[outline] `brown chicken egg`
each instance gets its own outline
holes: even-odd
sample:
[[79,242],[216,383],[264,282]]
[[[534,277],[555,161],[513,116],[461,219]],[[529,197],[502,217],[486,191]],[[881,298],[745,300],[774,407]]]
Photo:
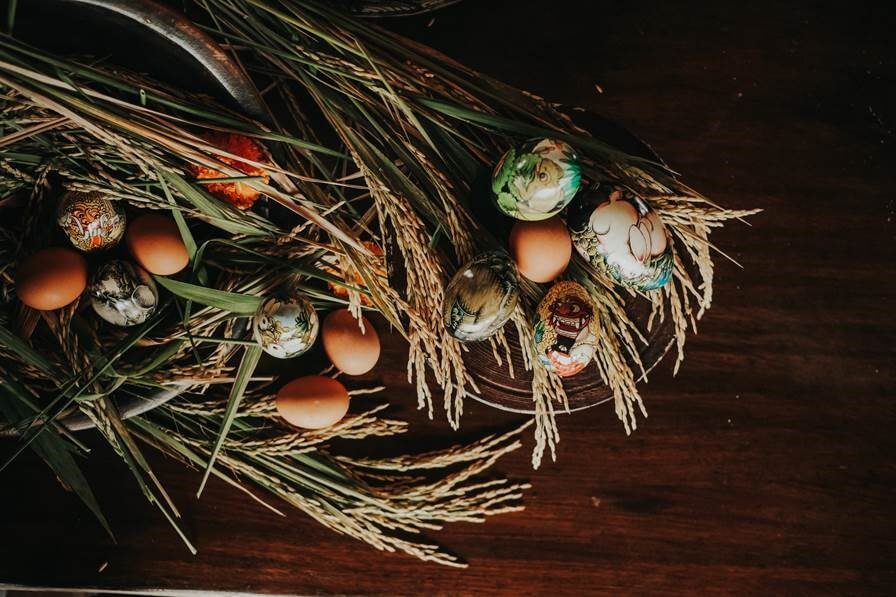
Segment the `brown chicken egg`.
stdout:
[[171,275],[180,271],[189,264],[189,256],[177,225],[173,218],[160,214],[146,214],[135,219],[128,228],[126,239],[127,246],[133,257],[141,266],[152,274],[161,275]]
[[40,250],[23,262],[16,271],[16,292],[20,300],[26,305],[37,310],[46,311],[58,309],[67,305],[79,297],[86,287],[87,281],[87,265],[85,259],[77,252],[68,248],[54,247]]
[[564,222],[558,216],[538,221],[517,221],[512,228],[509,239],[509,246],[520,273],[527,278],[538,283],[550,282],[562,274],[569,263],[572,253],[571,236]]
[[358,322],[348,309],[339,309],[328,314],[323,323],[322,332],[322,341],[325,352],[334,365],[343,372],[350,375],[360,375],[371,370],[379,359],[381,348],[378,334],[367,319],[362,316],[364,331],[360,329]]
[[298,378],[293,380],[281,388],[276,397],[276,408],[281,417],[292,425],[306,429],[319,429],[328,427],[340,421],[348,411],[349,403],[349,394],[345,387],[334,379],[325,376],[313,375]]

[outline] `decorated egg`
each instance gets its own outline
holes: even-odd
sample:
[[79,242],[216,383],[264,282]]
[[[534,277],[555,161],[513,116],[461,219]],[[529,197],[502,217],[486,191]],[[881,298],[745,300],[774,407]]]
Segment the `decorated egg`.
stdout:
[[85,258],[79,253],[69,248],[53,247],[38,251],[23,262],[16,271],[15,280],[17,296],[24,304],[34,309],[44,311],[59,309],[69,304],[79,297],[87,285],[87,264]]
[[[231,154],[256,163],[267,163],[268,159],[263,146],[255,140],[244,135],[229,133],[209,133],[205,138],[209,143]],[[247,183],[239,181],[214,182],[203,185],[210,193],[238,208],[244,210],[251,208],[260,195],[259,191]],[[269,183],[269,175],[263,168],[225,155],[219,155],[215,158],[247,176],[261,177],[264,183]],[[231,178],[230,176],[212,168],[194,163],[190,168],[197,179]]]
[[123,260],[113,260],[105,263],[94,274],[89,290],[91,304],[97,315],[107,322],[119,326],[131,326],[143,323],[156,311],[159,296],[156,285],[149,273],[139,266]]
[[300,296],[290,300],[282,300],[270,296],[260,306],[253,319],[253,333],[256,340],[265,352],[277,358],[284,359],[296,357],[307,351],[316,340],[319,328],[319,320],[316,312],[310,302]]
[[580,186],[581,175],[579,159],[574,149],[565,142],[552,139],[538,139],[510,149],[500,160],[493,174],[492,187],[497,207],[506,214],[519,220],[539,220],[546,219],[560,212],[573,198]]
[[333,425],[341,420],[348,412],[350,397],[345,387],[335,379],[318,375],[312,375],[294,379],[281,388],[276,397],[275,404],[278,414],[291,425],[306,429],[322,429]]
[[64,194],[57,207],[57,222],[74,246],[83,251],[91,251],[114,247],[124,235],[126,224],[125,214],[119,201],[111,200],[105,194],[98,192],[76,192],[72,191]]
[[463,266],[451,279],[445,290],[443,309],[443,319],[446,327],[453,336],[462,341],[477,341],[485,339],[499,331],[512,314],[517,304],[519,295],[519,278],[516,266],[504,251],[492,251],[481,254]]
[[607,273],[619,284],[642,291],[647,291],[662,287],[670,280],[674,260],[672,246],[665,227],[659,216],[640,198],[629,191],[609,185],[601,184],[582,194],[568,210],[567,222],[577,251],[596,268]]
[[534,341],[537,355],[541,363],[548,369],[563,377],[572,376],[584,369],[594,356],[598,339],[597,334],[596,307],[586,289],[576,282],[568,281],[561,281],[552,286],[539,304],[534,320]]

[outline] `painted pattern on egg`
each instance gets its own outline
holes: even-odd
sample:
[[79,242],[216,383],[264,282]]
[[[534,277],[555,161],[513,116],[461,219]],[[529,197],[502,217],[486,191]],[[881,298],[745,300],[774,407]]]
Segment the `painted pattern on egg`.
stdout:
[[443,320],[448,331],[457,339],[466,342],[484,340],[500,330],[512,314],[518,302],[520,281],[516,265],[504,251],[491,251],[479,255],[459,269],[446,287],[443,305]]
[[674,261],[673,251],[665,226],[657,213],[650,208],[641,198],[626,190],[608,185],[599,185],[582,194],[568,210],[567,221],[575,247],[580,254],[594,266],[609,275],[619,284],[642,291],[654,290],[666,284],[671,277]]
[[495,169],[492,181],[492,188],[497,206],[502,212],[516,219],[533,221],[546,219],[558,213],[573,199],[581,184],[581,167],[575,150],[565,142],[552,139],[539,139],[510,149],[501,159]]
[[126,226],[125,214],[118,201],[109,200],[103,193],[97,192],[84,193],[71,191],[63,196],[57,208],[57,222],[74,246],[83,251],[90,251],[109,248],[117,244],[124,234]]
[[307,351],[315,342],[319,329],[319,317],[310,302],[300,297],[286,301],[270,296],[262,303],[253,319],[253,333],[255,339],[265,352],[277,358],[284,359],[296,357]]
[[551,287],[539,305],[534,320],[534,339],[537,356],[545,367],[562,377],[569,377],[583,370],[591,361],[595,353],[598,336],[597,332],[596,307],[588,292],[580,284],[570,281],[561,281]]
[[155,282],[146,270],[130,262],[119,260],[112,260],[102,265],[95,274],[89,289],[91,305],[98,316],[109,323],[119,326],[131,326],[143,323],[155,312],[159,296]]

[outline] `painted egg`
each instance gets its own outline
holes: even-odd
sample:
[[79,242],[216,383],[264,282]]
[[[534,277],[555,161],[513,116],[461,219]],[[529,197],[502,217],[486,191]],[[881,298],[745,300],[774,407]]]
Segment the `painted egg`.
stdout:
[[265,352],[277,358],[286,359],[301,355],[311,347],[317,338],[319,327],[319,320],[316,312],[310,302],[300,297],[285,301],[271,296],[263,302],[254,316],[253,325],[254,338]]
[[149,273],[139,266],[120,260],[112,260],[104,264],[96,271],[89,288],[91,304],[98,316],[109,323],[119,326],[131,326],[143,323],[156,311],[159,296],[156,285]]
[[534,321],[534,341],[537,355],[541,363],[548,369],[563,377],[572,376],[584,369],[594,356],[598,339],[595,303],[584,287],[573,281],[561,281],[552,286],[538,306]]
[[[376,258],[373,274],[385,279],[387,275],[384,251],[377,243],[370,241],[363,241],[363,244]],[[332,254],[328,254],[321,259],[326,265],[322,265],[322,269],[329,274],[344,281],[346,278],[340,269],[339,258]],[[349,299],[349,291],[345,285],[328,280],[326,285],[334,297],[345,300]],[[359,272],[353,270],[353,276],[349,274],[349,279],[354,278],[351,284],[360,289],[365,289],[365,281]],[[373,303],[366,293],[360,293],[361,304],[372,307]]]
[[72,192],[65,193],[57,206],[57,222],[74,246],[83,251],[91,251],[113,247],[117,244],[124,234],[126,226],[125,214],[119,201],[111,200],[101,192]]
[[581,171],[579,160],[575,150],[565,142],[552,139],[538,139],[510,149],[500,160],[493,174],[492,187],[497,207],[506,214],[519,220],[539,220],[546,219],[560,212],[573,198],[580,187]]
[[568,210],[567,222],[577,251],[596,268],[605,272],[619,284],[642,291],[654,290],[666,284],[671,277],[674,259],[672,246],[665,227],[658,214],[640,198],[626,190],[608,185],[599,185],[582,194]]
[[504,251],[492,251],[481,254],[463,266],[453,277],[445,289],[443,308],[443,319],[446,327],[454,337],[464,342],[484,340],[500,330],[513,313],[519,298],[519,276],[516,266]]

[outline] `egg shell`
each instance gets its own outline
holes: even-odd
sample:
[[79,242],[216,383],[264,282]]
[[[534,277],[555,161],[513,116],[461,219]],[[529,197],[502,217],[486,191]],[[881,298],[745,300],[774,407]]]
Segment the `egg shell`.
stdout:
[[124,235],[126,226],[125,214],[119,201],[110,199],[107,195],[99,192],[91,192],[87,193],[71,191],[63,195],[57,207],[57,223],[66,234],[73,245],[78,249],[86,252],[110,248],[116,245]]
[[269,297],[263,301],[253,319],[253,334],[255,339],[265,352],[277,358],[284,359],[292,358],[303,354],[315,343],[319,330],[319,319],[311,303],[303,297],[299,296],[289,300],[282,300],[276,297]]
[[541,364],[561,377],[569,377],[582,371],[593,359],[598,341],[597,316],[596,305],[584,287],[574,281],[561,281],[552,286],[538,306],[533,324],[533,338],[537,355]]
[[135,219],[129,226],[126,237],[126,244],[132,256],[143,268],[153,274],[166,276],[174,274],[182,270],[189,262],[189,256],[181,235],[176,223],[173,218],[160,214],[146,214]]
[[298,378],[293,380],[281,388],[276,397],[276,408],[281,417],[292,425],[306,429],[319,429],[328,427],[340,421],[348,411],[349,403],[349,393],[340,382],[328,377],[313,375]]
[[130,326],[142,324],[155,313],[159,297],[157,287],[150,274],[140,267],[124,260],[112,260],[103,264],[93,275],[89,290],[91,306],[100,318],[109,323],[119,326]]
[[349,375],[361,375],[371,370],[378,361],[381,350],[380,340],[376,331],[367,319],[362,316],[364,327],[363,333],[360,328],[358,322],[348,309],[341,309],[329,313],[323,322],[321,335],[324,349],[328,357],[337,368]]
[[492,188],[495,205],[505,214],[516,219],[533,221],[546,219],[560,212],[574,197],[581,185],[581,165],[575,150],[568,144],[560,140],[543,138],[533,140],[514,147],[507,151],[496,166],[492,179]]
[[572,240],[565,224],[559,217],[555,216],[548,219],[539,221],[519,221],[514,224],[509,237],[509,248],[520,273],[533,282],[544,283],[552,281],[565,271],[572,256]]
[[80,296],[87,286],[87,265],[83,256],[70,248],[54,247],[38,251],[21,264],[16,273],[16,292],[20,300],[26,305],[37,310],[46,311],[58,309],[69,304]]
[[597,269],[606,273],[618,284],[641,291],[650,291],[661,287],[667,283],[671,277],[674,264],[673,249],[665,226],[658,214],[642,199],[629,191],[610,184],[601,184],[590,188],[581,194],[567,210],[567,221],[576,250]]
[[484,340],[498,332],[511,316],[519,300],[519,276],[516,266],[508,254],[502,251],[491,251],[479,255],[458,270],[445,288],[443,303],[443,322],[450,333],[459,340],[467,342]]

